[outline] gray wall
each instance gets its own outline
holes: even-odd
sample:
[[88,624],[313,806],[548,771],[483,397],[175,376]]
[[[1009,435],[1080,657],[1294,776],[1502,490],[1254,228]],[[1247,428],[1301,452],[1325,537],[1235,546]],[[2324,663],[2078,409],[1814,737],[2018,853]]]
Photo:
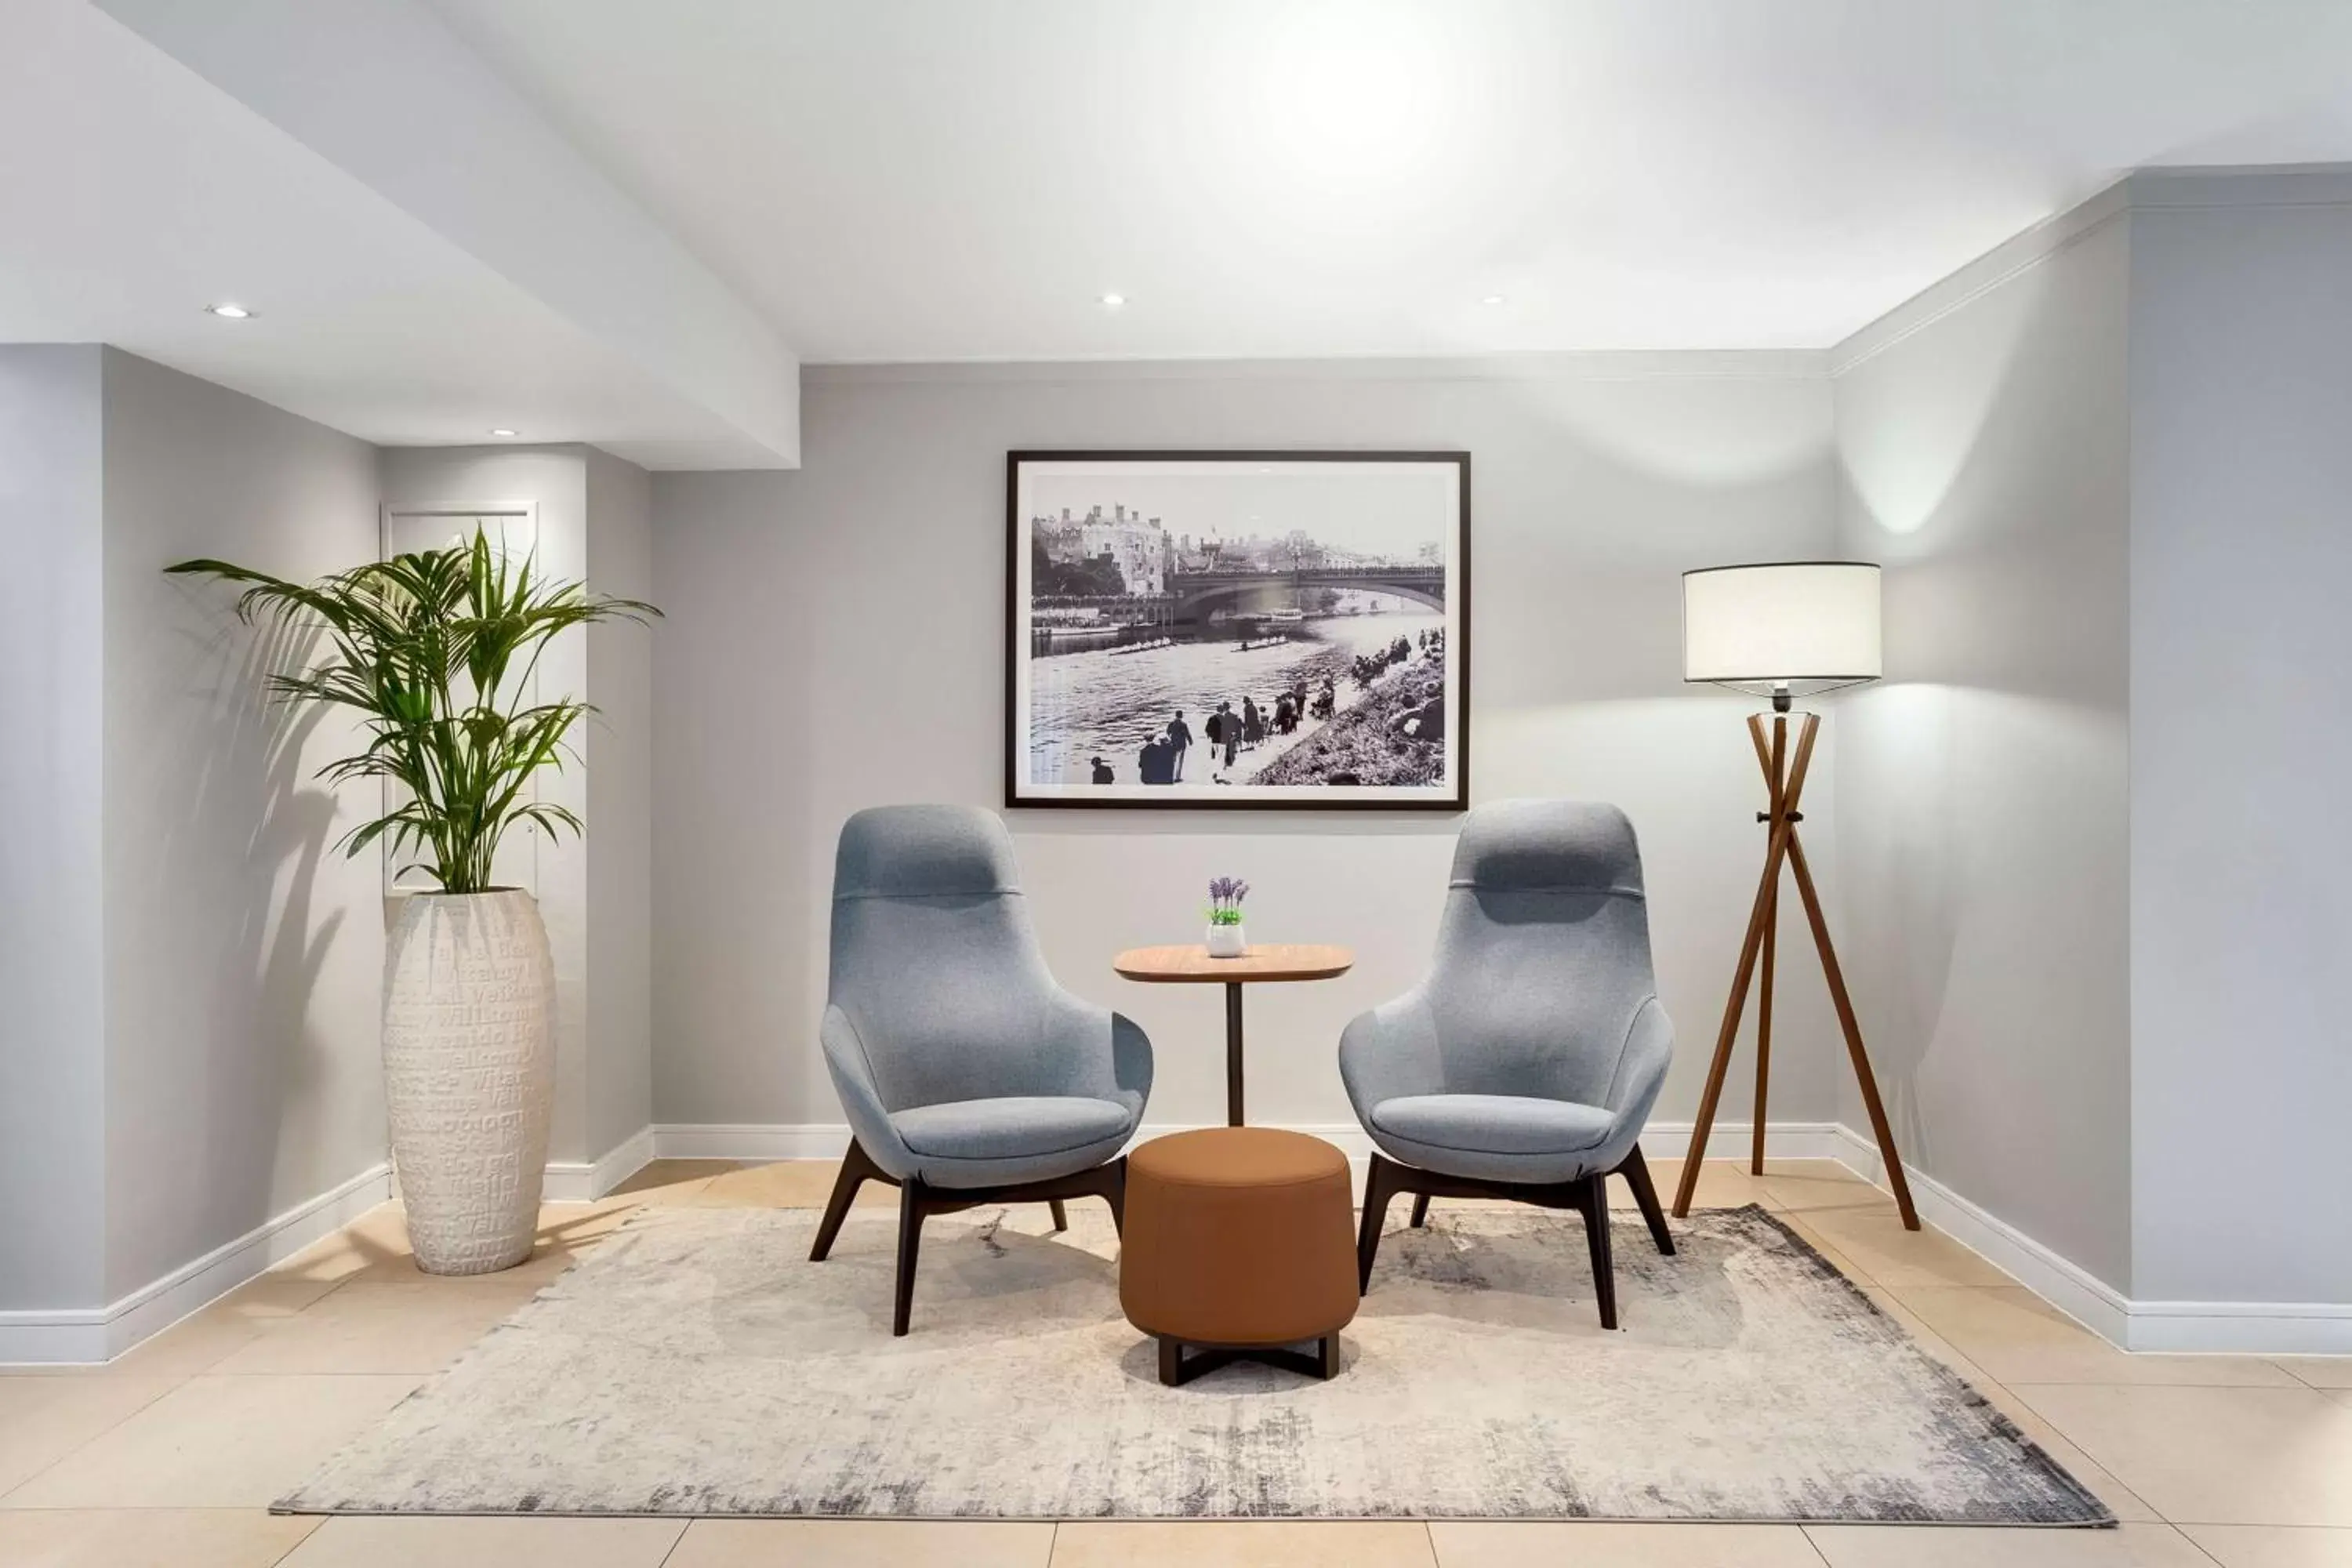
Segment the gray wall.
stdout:
[[[2131,1050],[2127,940],[2126,545],[2130,500],[2126,354],[2131,237],[2119,215],[2017,270],[2003,258],[1935,291],[1949,302],[1892,332],[1835,379],[1843,552],[1885,563],[1886,682],[1836,702],[1841,948],[1905,1161],[2121,1289],[2130,1281]],[[1841,1121],[1866,1129],[1857,1094],[1843,1090]]]
[[104,1297],[104,1182],[101,846],[102,623],[101,351],[93,345],[0,346],[0,531],[12,567],[0,576],[0,1310],[97,1305]]
[[381,1161],[384,1145],[377,1040],[383,931],[373,859],[348,860],[333,843],[369,813],[367,800],[341,800],[313,776],[320,764],[362,744],[358,727],[333,715],[293,718],[263,696],[263,675],[299,649],[232,622],[228,589],[162,575],[163,565],[209,554],[303,579],[367,558],[376,530],[375,452],[368,445],[217,386],[110,349],[105,352],[104,549],[107,1279],[110,1298],[135,1289]]
[[2343,1000],[2352,953],[2352,742],[2342,677],[2352,665],[2352,174],[2150,181],[2152,205],[2133,215],[2132,876],[2135,1192],[2134,1295],[2147,1300],[2352,1302],[2352,1205],[2344,1202],[2343,1115],[2352,1101],[2352,1034]]
[[[611,1150],[649,1124],[652,1108],[651,900],[654,629],[620,623],[591,626],[587,632],[587,694],[598,710],[582,728],[579,745],[586,762],[588,876],[589,1083],[586,1113],[591,1158]],[[592,447],[585,453],[589,517],[587,581],[599,592],[625,598],[652,599],[651,485],[646,470]]]
[[[1660,1118],[1690,1116],[1760,863],[1759,784],[1741,721],[1747,701],[1680,684],[1678,572],[1693,565],[1823,552],[1833,541],[1829,389],[1811,357],[1685,355],[1552,358],[1505,369],[1423,365],[1015,367],[811,373],[802,471],[656,476],[655,586],[668,619],[656,660],[655,1099],[660,1122],[838,1124],[841,1114],[814,1045],[824,984],[826,905],[834,840],[844,817],[866,804],[924,799],[997,804],[1001,786],[1004,451],[1027,446],[1464,447],[1474,460],[1472,781],[1475,798],[1550,794],[1618,801],[1643,836],[1662,993],[1682,1038]],[[1250,998],[1252,1118],[1303,1125],[1349,1122],[1332,1050],[1346,1018],[1413,983],[1430,952],[1455,822],[1449,819],[1024,812],[1011,816],[1050,962],[1066,985],[1140,1019],[1160,1048],[1153,1122],[1221,1120],[1221,1002],[1212,988],[1131,987],[1109,974],[1112,952],[1136,943],[1193,940],[1205,879],[1230,871],[1252,880],[1254,937],[1351,944],[1360,967],[1339,982],[1261,989]],[[1787,985],[1774,1119],[1825,1120],[1834,1108],[1828,1011],[1817,973]],[[1835,791],[1827,777],[1808,804],[1825,838]],[[1746,1073],[1735,1076],[1724,1116],[1747,1115]]]

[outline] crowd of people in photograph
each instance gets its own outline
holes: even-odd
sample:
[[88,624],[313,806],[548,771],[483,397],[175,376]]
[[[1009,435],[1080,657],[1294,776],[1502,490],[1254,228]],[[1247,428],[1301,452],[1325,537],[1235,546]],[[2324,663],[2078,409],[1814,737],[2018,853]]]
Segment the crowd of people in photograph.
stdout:
[[1423,630],[1411,640],[1400,635],[1386,649],[1375,654],[1360,655],[1352,661],[1351,675],[1360,689],[1368,688],[1391,667],[1408,661],[1418,648],[1425,657],[1435,658],[1442,656],[1444,629]]
[[[1137,779],[1145,785],[1171,785],[1185,782],[1186,764],[1196,746],[1206,751],[1211,782],[1224,782],[1216,773],[1233,768],[1242,752],[1257,748],[1270,736],[1291,736],[1306,720],[1328,720],[1338,709],[1335,677],[1327,672],[1315,687],[1302,678],[1265,705],[1244,694],[1238,712],[1230,700],[1222,701],[1203,719],[1198,741],[1182,710],[1145,742],[1137,757]],[[1380,653],[1357,656],[1349,671],[1359,689],[1369,688],[1391,667],[1408,662],[1416,652],[1432,660],[1443,657],[1444,630],[1428,629],[1409,639],[1402,635]],[[1118,783],[1116,767],[1098,753],[1089,758],[1091,784],[1105,785]],[[1418,738],[1434,739],[1433,720],[1420,719],[1414,731],[1431,730]]]

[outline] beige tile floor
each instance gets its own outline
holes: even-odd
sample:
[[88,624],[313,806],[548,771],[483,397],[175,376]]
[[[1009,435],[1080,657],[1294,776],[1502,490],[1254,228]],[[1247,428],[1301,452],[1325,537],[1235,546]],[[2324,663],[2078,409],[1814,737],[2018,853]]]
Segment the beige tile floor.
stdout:
[[[531,1262],[493,1279],[435,1279],[415,1269],[397,1210],[383,1207],[105,1368],[0,1372],[0,1563],[11,1568],[363,1568],[428,1562],[437,1568],[738,1568],[786,1563],[815,1568],[1151,1568],[1180,1563],[1207,1568],[1535,1568],[1564,1563],[1618,1568],[2352,1568],[2352,1361],[2122,1355],[1945,1236],[1902,1231],[1889,1199],[1828,1163],[1773,1163],[1759,1179],[1732,1163],[1709,1163],[1697,1188],[1701,1205],[1762,1204],[1781,1215],[1937,1355],[1952,1364],[2100,1494],[2127,1523],[2117,1531],[1548,1523],[972,1523],[271,1518],[263,1507],[643,1205],[816,1206],[831,1184],[832,1165],[657,1162],[598,1205],[551,1205]],[[1670,1194],[1679,1168],[1660,1161],[1655,1177]]]

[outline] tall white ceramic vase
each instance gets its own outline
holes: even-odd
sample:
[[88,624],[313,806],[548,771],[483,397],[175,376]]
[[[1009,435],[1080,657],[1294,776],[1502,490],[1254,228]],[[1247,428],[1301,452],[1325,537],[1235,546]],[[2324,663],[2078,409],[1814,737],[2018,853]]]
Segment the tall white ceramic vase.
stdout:
[[550,945],[535,899],[520,889],[472,894],[415,894],[406,898],[387,943],[382,1043],[394,1162],[415,1257],[422,1271],[446,1275],[482,1274],[515,1266],[530,1257],[536,1233],[552,1102],[554,980]]

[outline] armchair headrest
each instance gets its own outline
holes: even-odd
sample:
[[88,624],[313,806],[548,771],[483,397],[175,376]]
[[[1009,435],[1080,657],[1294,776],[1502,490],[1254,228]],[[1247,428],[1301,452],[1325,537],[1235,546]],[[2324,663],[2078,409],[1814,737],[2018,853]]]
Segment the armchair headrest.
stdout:
[[1019,892],[1017,868],[1009,833],[995,814],[979,807],[940,805],[909,805],[868,808],[856,813],[845,823],[837,846],[834,899],[982,896]]
[[1450,878],[1453,888],[1490,890],[1562,891],[1643,896],[1641,861],[1633,827],[1624,814],[1612,805],[1557,800],[1523,799],[1489,803],[1472,809],[1458,840]]

